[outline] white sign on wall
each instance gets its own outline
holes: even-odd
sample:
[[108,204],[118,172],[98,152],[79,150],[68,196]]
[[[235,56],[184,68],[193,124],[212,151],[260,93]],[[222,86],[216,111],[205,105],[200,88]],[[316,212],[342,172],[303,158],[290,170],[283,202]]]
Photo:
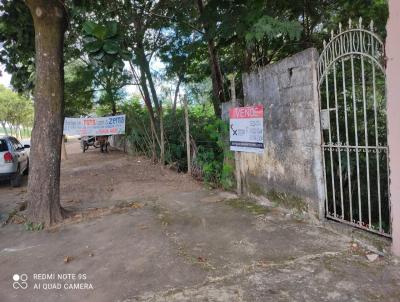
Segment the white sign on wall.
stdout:
[[233,108],[229,110],[230,122],[230,150],[234,151],[238,151],[258,153],[263,153],[264,149],[264,140],[263,125],[264,109],[263,105],[255,105],[253,106]]
[[64,125],[64,134],[67,135],[92,136],[112,135],[125,133],[125,122],[126,118],[125,115],[119,115],[117,116],[102,117],[90,118],[65,118]]

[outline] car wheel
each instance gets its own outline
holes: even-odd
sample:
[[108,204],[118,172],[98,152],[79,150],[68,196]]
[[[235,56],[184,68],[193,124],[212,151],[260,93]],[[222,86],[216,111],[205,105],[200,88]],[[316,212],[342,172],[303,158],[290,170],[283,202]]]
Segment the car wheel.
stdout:
[[26,175],[30,174],[29,173],[29,161],[28,159],[26,168],[23,174]]
[[22,178],[20,173],[20,169],[18,166],[18,169],[15,175],[11,178],[10,183],[12,187],[19,187],[21,186],[21,182]]

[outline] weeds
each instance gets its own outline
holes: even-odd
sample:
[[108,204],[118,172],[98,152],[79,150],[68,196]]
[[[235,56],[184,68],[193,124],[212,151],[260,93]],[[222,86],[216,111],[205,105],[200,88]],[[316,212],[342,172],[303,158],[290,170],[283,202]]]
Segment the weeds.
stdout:
[[25,226],[25,230],[28,231],[42,231],[44,228],[44,224],[42,223],[35,223],[31,222],[27,222],[23,225]]

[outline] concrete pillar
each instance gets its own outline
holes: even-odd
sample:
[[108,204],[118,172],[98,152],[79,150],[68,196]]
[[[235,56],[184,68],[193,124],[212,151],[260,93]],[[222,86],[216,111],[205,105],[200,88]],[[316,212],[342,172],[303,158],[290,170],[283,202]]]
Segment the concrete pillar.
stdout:
[[387,26],[387,38],[386,42],[387,62],[387,89],[388,133],[389,153],[390,157],[389,161],[390,169],[390,186],[391,202],[392,224],[392,231],[393,241],[392,250],[395,255],[400,256],[400,120],[399,116],[400,112],[400,31],[400,0],[389,0],[389,20]]

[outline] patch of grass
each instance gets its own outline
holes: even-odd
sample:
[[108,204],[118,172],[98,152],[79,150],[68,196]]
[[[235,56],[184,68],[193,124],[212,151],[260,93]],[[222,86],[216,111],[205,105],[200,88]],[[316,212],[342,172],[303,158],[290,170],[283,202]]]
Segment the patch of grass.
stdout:
[[28,231],[40,231],[44,229],[44,224],[42,223],[35,223],[31,222],[27,222],[23,225],[25,226],[25,230]]
[[248,186],[251,193],[257,196],[263,196],[267,198],[277,206],[280,206],[288,209],[292,209],[299,213],[307,212],[308,208],[308,204],[305,201],[298,197],[288,194],[282,192],[278,192],[273,190],[267,191],[258,184],[253,182],[249,182]]
[[266,197],[272,202],[279,206],[286,207],[284,208],[292,209],[299,213],[306,212],[307,212],[308,208],[308,204],[304,201],[301,198],[284,193],[282,193],[274,191],[270,191],[266,193]]
[[238,198],[236,199],[230,199],[225,201],[225,203],[234,208],[241,209],[242,209],[252,214],[257,215],[261,215],[270,212],[270,209],[255,202],[249,199],[246,199]]

